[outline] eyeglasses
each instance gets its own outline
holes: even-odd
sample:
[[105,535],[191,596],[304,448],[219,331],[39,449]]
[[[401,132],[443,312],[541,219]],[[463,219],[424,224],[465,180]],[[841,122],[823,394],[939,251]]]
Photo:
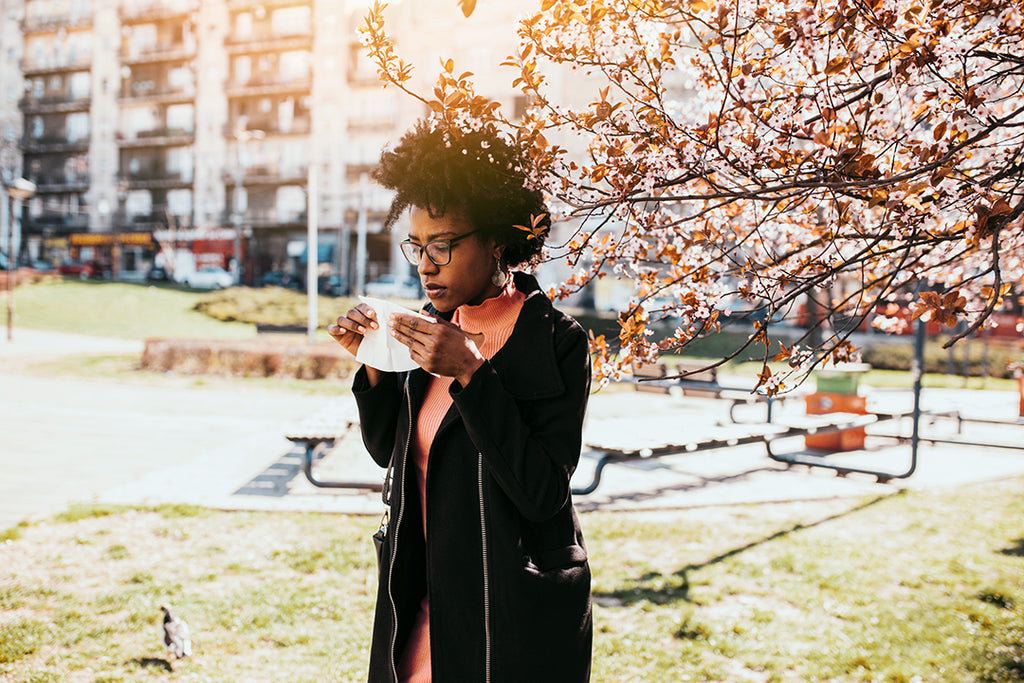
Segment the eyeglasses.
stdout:
[[403,254],[410,264],[418,266],[424,252],[432,263],[438,266],[448,265],[451,260],[451,253],[452,245],[478,231],[474,230],[453,238],[433,240],[421,246],[407,239],[400,243]]

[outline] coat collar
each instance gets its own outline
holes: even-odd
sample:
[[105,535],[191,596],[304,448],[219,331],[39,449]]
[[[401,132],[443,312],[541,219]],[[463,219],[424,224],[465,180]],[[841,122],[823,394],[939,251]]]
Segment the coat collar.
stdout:
[[[506,343],[491,359],[491,365],[507,391],[519,399],[539,399],[560,394],[564,388],[555,353],[555,323],[557,313],[533,275],[515,271],[513,275],[516,288],[526,296],[525,300],[512,333]],[[419,394],[426,382],[428,374],[420,368],[412,371],[410,379],[415,393]],[[427,313],[448,319],[452,314],[442,314],[428,304]]]

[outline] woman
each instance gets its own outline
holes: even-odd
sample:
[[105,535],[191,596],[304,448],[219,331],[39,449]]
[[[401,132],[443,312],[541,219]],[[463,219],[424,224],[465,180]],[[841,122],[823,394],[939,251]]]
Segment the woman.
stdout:
[[[399,314],[388,321],[393,336],[408,347],[419,368],[407,373],[393,373],[362,366],[353,381],[365,447],[381,467],[393,462],[390,526],[383,548],[370,660],[369,681],[433,681],[447,683],[547,681],[569,683],[589,680],[591,649],[590,573],[583,538],[571,501],[569,480],[577,463],[590,380],[587,336],[575,321],[554,309],[532,276],[510,268],[537,264],[549,222],[541,193],[528,188],[517,154],[496,135],[472,131],[456,138],[422,121],[382,158],[375,180],[396,192],[387,224],[409,209],[410,231],[402,252],[416,267],[429,303],[424,309],[434,322]],[[366,330],[383,324],[367,304],[359,304],[328,330],[343,347],[355,354]]]

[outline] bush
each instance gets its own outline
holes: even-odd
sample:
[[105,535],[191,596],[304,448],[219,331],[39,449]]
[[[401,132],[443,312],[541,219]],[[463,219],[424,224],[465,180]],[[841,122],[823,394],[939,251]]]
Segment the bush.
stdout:
[[[951,351],[942,348],[945,338],[927,340],[925,347],[925,373],[964,375],[963,366],[965,354],[968,360],[968,375],[978,377],[986,375],[995,378],[1012,378],[1012,372],[1009,367],[1011,363],[1020,359],[1020,351],[1010,346],[999,344],[990,344],[986,353],[985,345],[976,341],[967,344],[963,341],[957,342],[952,349],[952,370],[950,374],[950,363]],[[878,369],[910,371],[913,358],[913,342],[909,341],[896,343],[887,342],[870,345],[862,353],[863,361]]]
[[[193,308],[198,311],[222,321],[237,321],[262,325],[283,326],[306,325],[307,315],[307,296],[303,293],[278,287],[253,288],[249,287],[233,287],[203,294]],[[318,300],[318,328],[325,328],[358,301],[348,298],[330,298],[320,296]]]

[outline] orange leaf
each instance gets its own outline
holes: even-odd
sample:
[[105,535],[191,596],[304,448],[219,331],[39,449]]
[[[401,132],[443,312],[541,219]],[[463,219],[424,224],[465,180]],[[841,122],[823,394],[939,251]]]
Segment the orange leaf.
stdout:
[[473,12],[475,8],[476,4],[476,0],[460,0],[460,5],[464,16],[468,18]]

